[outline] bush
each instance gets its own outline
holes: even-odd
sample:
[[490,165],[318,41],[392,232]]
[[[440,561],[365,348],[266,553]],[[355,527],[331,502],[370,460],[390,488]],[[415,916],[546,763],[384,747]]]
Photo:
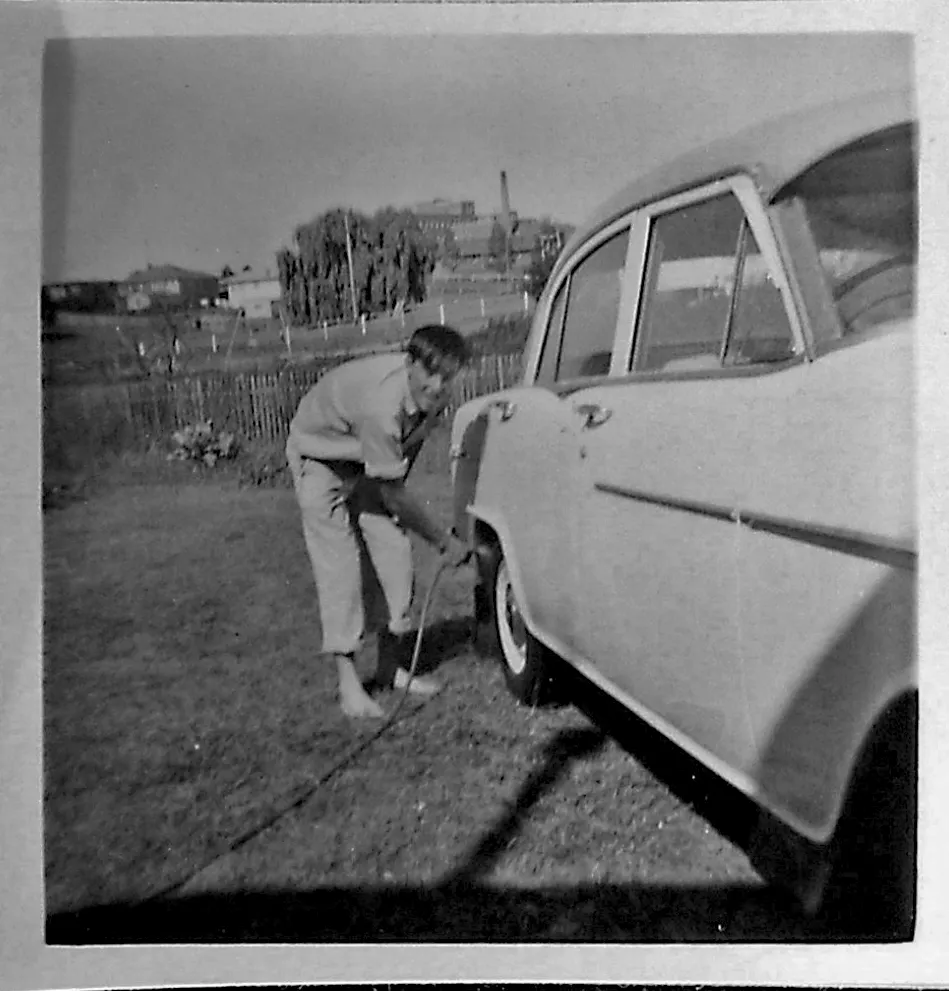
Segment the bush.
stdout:
[[237,435],[224,430],[215,431],[211,421],[203,421],[174,432],[172,436],[174,448],[167,458],[172,459],[198,461],[212,468],[219,460],[227,460],[235,458],[238,452]]

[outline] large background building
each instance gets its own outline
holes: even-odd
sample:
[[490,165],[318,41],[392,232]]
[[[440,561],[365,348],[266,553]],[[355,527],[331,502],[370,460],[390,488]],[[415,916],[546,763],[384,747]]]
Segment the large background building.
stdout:
[[[444,250],[444,260],[449,268],[485,269],[490,259],[492,248],[492,235],[497,224],[506,233],[510,267],[515,269],[527,267],[532,252],[540,240],[547,250],[559,250],[568,228],[563,225],[545,222],[532,218],[520,218],[517,212],[511,208],[506,172],[500,172],[500,211],[479,215],[472,200],[457,200],[437,199],[411,207],[423,230],[436,236]],[[552,239],[557,243],[548,243]]]
[[219,295],[219,280],[217,275],[189,270],[172,265],[153,266],[131,273],[125,281],[119,285],[118,292],[125,300],[126,308],[130,313],[146,310],[156,305],[164,305],[175,308],[193,308],[212,305]]
[[455,224],[466,221],[476,220],[475,204],[472,200],[454,201],[442,199],[436,199],[428,202],[417,204],[411,208],[423,230],[429,232],[444,233]]

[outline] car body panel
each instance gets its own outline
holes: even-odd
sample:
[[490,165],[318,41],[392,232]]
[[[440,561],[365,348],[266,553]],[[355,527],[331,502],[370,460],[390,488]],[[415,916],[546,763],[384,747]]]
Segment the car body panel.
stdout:
[[[824,845],[832,838],[855,764],[882,714],[916,687],[916,526],[913,322],[897,299],[912,295],[911,272],[888,271],[865,294],[882,305],[868,325],[851,327],[844,303],[859,313],[863,291],[835,300],[800,203],[767,200],[800,169],[867,132],[912,118],[910,97],[900,93],[790,118],[684,158],[616,196],[569,241],[539,301],[526,350],[523,386],[463,405],[453,424],[453,451],[488,403],[503,411],[516,398],[514,416],[489,415],[469,439],[475,467],[456,470],[456,520],[481,521],[501,542],[530,633],[629,708],[810,841]],[[689,204],[724,188],[738,196],[760,252],[743,275],[743,287],[766,281],[778,288],[763,323],[765,346],[785,313],[787,353],[725,368],[685,346],[683,357],[647,372],[633,357],[651,222],[672,204]],[[612,355],[602,376],[533,387],[552,300],[584,254],[625,224],[630,231]],[[656,267],[662,292],[732,290],[717,258],[697,258],[680,265],[674,256]]]
[[[476,517],[480,506],[504,540],[522,612],[531,623],[570,643],[573,637],[571,599],[576,577],[573,551],[575,523],[571,513],[576,476],[579,419],[556,396],[544,389],[512,389],[493,396],[483,411],[488,421],[473,505]],[[534,490],[539,479],[545,482],[529,501],[508,500],[506,492]],[[498,507],[494,514],[482,507]],[[557,540],[547,539],[550,533],[557,533]]]
[[[738,602],[736,595],[738,560],[731,526],[705,514],[685,512],[668,504],[673,499],[732,506],[738,497],[734,468],[745,457],[733,406],[721,401],[732,392],[733,382],[709,380],[698,382],[652,383],[623,387],[596,386],[576,392],[570,400],[599,405],[613,413],[604,425],[585,432],[583,443],[584,494],[576,510],[582,536],[578,553],[585,580],[576,590],[580,648],[612,682],[731,764],[745,751],[747,730],[727,713],[741,710],[736,667]],[[669,388],[682,391],[673,416],[669,417]],[[655,417],[661,409],[664,419],[662,431],[655,430]],[[695,636],[696,625],[706,632],[700,639]]]

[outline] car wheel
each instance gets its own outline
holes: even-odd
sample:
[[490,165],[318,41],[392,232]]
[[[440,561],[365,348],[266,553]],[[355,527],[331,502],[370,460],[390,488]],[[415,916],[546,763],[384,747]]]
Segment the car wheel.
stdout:
[[479,587],[476,593],[476,616],[481,647],[500,660],[506,683],[513,696],[524,704],[539,705],[549,697],[548,687],[552,658],[551,652],[528,631],[513,589],[508,565],[500,549],[493,550],[482,556]]

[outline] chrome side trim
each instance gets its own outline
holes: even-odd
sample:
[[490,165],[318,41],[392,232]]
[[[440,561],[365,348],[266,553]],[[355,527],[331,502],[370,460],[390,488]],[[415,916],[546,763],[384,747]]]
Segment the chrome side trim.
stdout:
[[915,572],[917,568],[917,549],[901,542],[878,538],[843,528],[831,528],[718,505],[640,491],[604,482],[594,482],[595,490],[651,505],[704,516],[711,519],[740,524],[752,530],[757,530],[894,567]]

